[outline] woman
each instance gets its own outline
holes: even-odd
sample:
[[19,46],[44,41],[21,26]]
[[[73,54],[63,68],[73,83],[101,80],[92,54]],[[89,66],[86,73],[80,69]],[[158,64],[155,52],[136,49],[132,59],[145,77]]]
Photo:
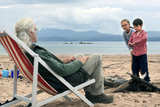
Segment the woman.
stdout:
[[128,45],[128,42],[131,36],[131,35],[134,31],[134,30],[130,25],[130,24],[129,20],[125,19],[124,18],[121,22],[121,26],[123,29],[124,30],[123,35],[124,40],[126,44],[130,51],[132,51],[132,47]]

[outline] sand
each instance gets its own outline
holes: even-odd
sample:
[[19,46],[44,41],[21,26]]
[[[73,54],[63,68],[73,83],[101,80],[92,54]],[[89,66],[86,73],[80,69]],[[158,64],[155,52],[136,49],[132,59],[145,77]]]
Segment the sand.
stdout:
[[[160,93],[142,92],[138,92],[118,93],[113,93],[111,92],[115,89],[107,89],[106,91],[105,89],[105,94],[114,96],[114,100],[113,103],[109,104],[95,104],[95,107],[160,107]],[[106,76],[112,76],[117,75],[122,77],[126,79],[130,79],[130,76],[125,73],[130,72],[131,72],[131,65],[130,56],[126,55],[103,55],[102,61],[104,74]],[[149,67],[149,71],[151,79],[151,82],[153,82],[157,84],[160,84],[160,55],[149,55],[148,57]],[[68,101],[63,98],[58,99],[55,101],[44,106],[42,107],[88,107],[87,105],[78,98],[72,94],[68,96],[72,97],[73,102]],[[11,99],[13,91],[12,92],[13,83],[13,79],[9,78],[0,78],[0,102],[3,102],[8,99]],[[23,80],[18,80],[18,94],[23,95],[30,93],[32,88],[32,84],[25,79],[21,79]],[[7,56],[0,56],[0,72],[2,69],[6,69],[8,68],[9,70],[13,69],[13,65],[14,65],[13,61]],[[38,96],[38,100],[42,100],[49,97],[51,96],[45,93],[42,93],[42,94]],[[14,107],[25,107],[27,103],[22,102],[21,103],[11,106]]]

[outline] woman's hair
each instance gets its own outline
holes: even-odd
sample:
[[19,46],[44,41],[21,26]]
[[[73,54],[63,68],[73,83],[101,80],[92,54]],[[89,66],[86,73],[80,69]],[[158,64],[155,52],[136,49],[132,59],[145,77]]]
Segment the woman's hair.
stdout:
[[[121,20],[121,24],[123,22],[127,22],[130,26],[130,21],[128,19],[125,19]],[[129,27],[133,29],[133,27],[131,26]]]
[[130,26],[130,21],[128,19],[125,19],[121,20],[121,24],[123,22],[127,22]]
[[25,18],[23,19],[22,19],[15,24],[15,32],[17,37],[21,40],[28,46],[30,47],[32,45],[32,41],[29,34],[31,30],[32,31],[34,32],[34,23],[32,19],[30,18]]

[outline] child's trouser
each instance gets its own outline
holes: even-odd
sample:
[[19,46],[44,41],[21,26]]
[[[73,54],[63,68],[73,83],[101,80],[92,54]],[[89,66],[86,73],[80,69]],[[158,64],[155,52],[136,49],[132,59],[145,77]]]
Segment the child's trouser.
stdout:
[[145,77],[144,78],[145,81],[149,82],[150,80],[148,69],[148,63],[147,58],[147,54],[143,54],[145,55],[136,56],[132,55],[132,71],[133,75],[135,75],[139,77],[139,72],[140,70],[141,74],[145,74],[146,73]]

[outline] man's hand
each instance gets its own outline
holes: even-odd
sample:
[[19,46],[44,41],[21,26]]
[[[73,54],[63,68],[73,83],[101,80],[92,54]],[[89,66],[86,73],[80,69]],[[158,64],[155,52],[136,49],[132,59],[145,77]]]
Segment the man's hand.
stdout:
[[72,61],[76,60],[76,59],[73,55],[70,59],[70,61]]
[[77,60],[81,61],[83,64],[87,61],[89,57],[87,56],[80,56],[82,57],[78,57]]
[[68,63],[77,59],[73,56],[70,57],[64,58],[63,61],[64,63]]

